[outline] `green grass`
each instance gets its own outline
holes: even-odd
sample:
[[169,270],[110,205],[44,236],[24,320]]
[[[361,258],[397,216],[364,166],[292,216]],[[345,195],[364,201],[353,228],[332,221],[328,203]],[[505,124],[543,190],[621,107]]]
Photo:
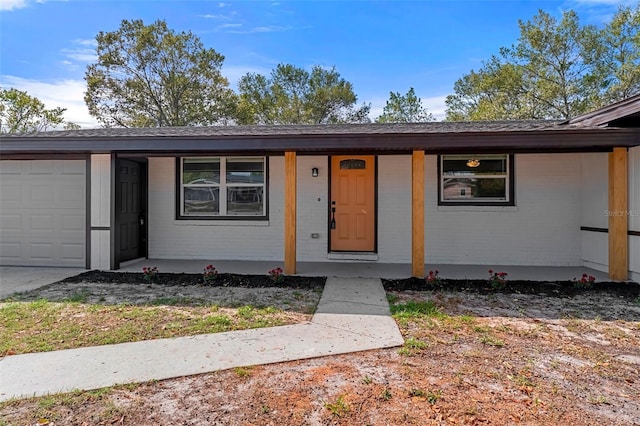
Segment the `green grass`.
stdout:
[[272,307],[257,309],[250,306],[242,306],[235,311],[231,309],[223,310],[216,305],[208,306],[175,307],[168,305],[94,305],[71,302],[54,303],[43,300],[29,302],[12,302],[0,303],[0,355],[51,351],[63,349],[164,338],[256,328],[276,326],[290,324],[291,320],[281,311]]
[[348,414],[350,410],[350,406],[346,401],[344,395],[339,395],[335,402],[331,403],[325,403],[325,408],[327,408],[334,416],[338,417],[342,417]]
[[428,317],[444,318],[447,315],[442,312],[440,308],[431,301],[407,301],[409,302],[398,304],[393,304],[389,307],[394,318],[405,318]]
[[[115,391],[119,389],[135,390],[140,384],[127,384],[93,390],[76,390],[66,393],[51,394],[36,398],[35,409],[30,412],[31,422],[28,424],[57,424],[61,419],[61,413],[72,412],[83,407],[108,398]],[[110,402],[106,402],[102,408],[94,413],[91,418],[91,424],[112,424],[121,416],[120,409]],[[0,412],[7,410],[11,407],[23,401],[23,399],[12,399],[0,403]],[[12,424],[0,418],[0,426]]]

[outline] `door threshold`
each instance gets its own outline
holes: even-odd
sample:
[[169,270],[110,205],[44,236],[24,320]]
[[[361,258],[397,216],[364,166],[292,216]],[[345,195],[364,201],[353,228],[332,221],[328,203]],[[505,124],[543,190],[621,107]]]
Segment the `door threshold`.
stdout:
[[330,252],[327,256],[328,260],[345,261],[370,261],[368,262],[378,261],[378,254],[370,252]]

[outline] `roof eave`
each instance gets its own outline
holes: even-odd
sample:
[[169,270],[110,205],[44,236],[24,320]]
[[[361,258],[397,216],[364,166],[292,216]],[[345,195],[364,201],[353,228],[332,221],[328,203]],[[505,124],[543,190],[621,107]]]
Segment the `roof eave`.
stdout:
[[211,152],[224,153],[261,153],[270,154],[292,151],[303,153],[334,153],[359,151],[378,152],[406,152],[417,150],[438,153],[457,151],[503,151],[508,152],[570,151],[599,151],[617,147],[631,147],[640,145],[640,129],[625,128],[617,129],[596,129],[592,128],[552,131],[465,132],[434,133],[301,135],[210,137],[159,137],[83,138],[6,138],[0,142],[0,154],[57,153],[82,153],[89,154],[119,152],[158,154],[179,152],[186,153]]

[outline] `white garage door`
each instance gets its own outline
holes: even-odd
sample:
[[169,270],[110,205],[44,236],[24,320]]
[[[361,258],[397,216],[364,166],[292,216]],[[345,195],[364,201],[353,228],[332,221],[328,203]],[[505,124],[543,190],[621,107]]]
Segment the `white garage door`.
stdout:
[[9,160],[0,162],[0,264],[7,266],[56,266],[85,267],[86,249],[85,191],[86,185],[84,160]]

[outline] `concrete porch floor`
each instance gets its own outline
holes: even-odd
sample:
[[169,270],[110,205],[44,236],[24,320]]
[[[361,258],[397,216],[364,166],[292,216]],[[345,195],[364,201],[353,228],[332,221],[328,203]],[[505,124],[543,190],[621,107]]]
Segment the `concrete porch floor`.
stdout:
[[[585,267],[568,267],[493,265],[464,265],[445,264],[441,265],[425,265],[425,272],[437,269],[442,278],[457,279],[488,279],[488,268],[498,272],[507,272],[510,280],[558,281],[579,278],[585,273],[594,276],[597,281],[609,281],[608,274]],[[283,267],[282,262],[264,261],[197,260],[155,259],[139,259],[123,265],[118,271],[125,272],[141,272],[143,267],[157,267],[160,273],[164,272],[181,273],[201,273],[206,265],[212,264],[220,273],[265,274],[270,270],[277,267]],[[334,276],[338,277],[387,278],[406,278],[411,276],[411,264],[395,264],[370,262],[297,262],[297,275],[306,276]]]

